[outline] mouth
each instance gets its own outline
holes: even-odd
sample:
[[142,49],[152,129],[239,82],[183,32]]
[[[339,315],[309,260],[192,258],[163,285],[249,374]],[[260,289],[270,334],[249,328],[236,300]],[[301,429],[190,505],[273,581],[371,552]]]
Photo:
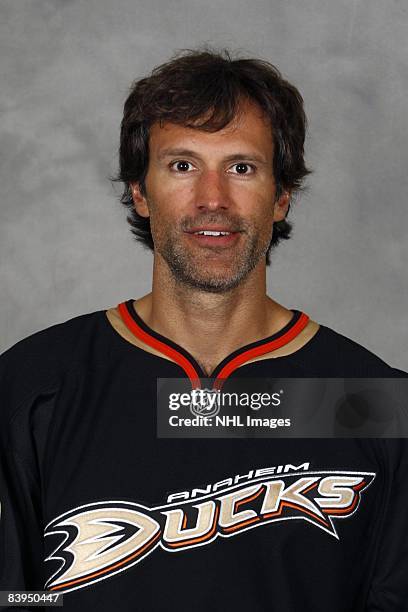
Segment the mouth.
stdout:
[[231,229],[223,228],[194,228],[186,232],[189,237],[197,244],[203,247],[228,247],[234,245],[238,240],[241,233],[241,230],[236,231]]
[[192,232],[194,235],[215,236],[222,236],[229,235],[235,232],[224,231],[204,230],[198,230],[200,231]]

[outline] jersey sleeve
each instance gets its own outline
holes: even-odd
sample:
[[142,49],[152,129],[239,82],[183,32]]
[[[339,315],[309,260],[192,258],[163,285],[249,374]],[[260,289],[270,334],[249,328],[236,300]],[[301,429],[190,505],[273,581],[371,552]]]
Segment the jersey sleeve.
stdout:
[[43,547],[40,487],[33,474],[28,471],[21,458],[9,448],[1,448],[0,461],[0,590],[4,591],[15,590],[43,590]]
[[384,507],[381,530],[373,575],[367,601],[366,612],[400,612],[408,610],[408,439],[396,439],[392,440],[384,440],[385,445],[389,452],[391,468],[391,481]]
[[[51,414],[52,395],[51,390],[55,385],[55,373],[46,358],[47,354],[43,343],[34,338],[22,341],[0,356],[0,591],[20,590],[31,591],[44,589],[44,576],[42,485],[38,438],[40,431],[42,436],[46,429],[39,420],[39,415]],[[5,609],[16,610],[15,606]]]

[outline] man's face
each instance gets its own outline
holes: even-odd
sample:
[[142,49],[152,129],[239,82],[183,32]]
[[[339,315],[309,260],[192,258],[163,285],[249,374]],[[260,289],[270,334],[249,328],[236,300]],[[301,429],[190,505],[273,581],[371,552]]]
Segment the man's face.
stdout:
[[256,105],[246,103],[234,121],[222,130],[215,132],[207,132],[170,123],[154,124],[150,130],[148,171],[145,184],[146,194],[142,195],[137,184],[132,186],[136,211],[143,216],[149,216],[155,250],[166,263],[177,281],[200,290],[221,293],[236,287],[258,265],[265,266],[265,255],[271,241],[273,222],[285,218],[290,194],[285,194],[275,203],[275,183],[273,175],[273,141],[270,125]]

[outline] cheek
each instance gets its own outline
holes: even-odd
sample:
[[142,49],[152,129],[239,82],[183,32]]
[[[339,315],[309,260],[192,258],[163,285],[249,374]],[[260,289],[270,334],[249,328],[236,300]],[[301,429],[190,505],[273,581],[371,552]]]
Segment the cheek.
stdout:
[[183,184],[175,184],[167,179],[160,182],[159,181],[154,184],[150,184],[146,183],[148,198],[150,200],[152,209],[151,214],[155,214],[163,218],[179,217],[187,212],[191,202],[194,201],[194,190],[191,185]]
[[272,201],[266,201],[264,200],[258,203],[257,211],[252,220],[253,227],[258,236],[261,241],[266,243],[270,241],[272,236],[273,228],[273,205]]
[[266,216],[273,211],[273,205],[275,193],[274,184],[272,180],[261,178],[259,180],[244,182],[231,182],[230,187],[230,193],[232,200],[239,210],[240,214],[256,216]]
[[261,233],[266,235],[272,231],[273,219],[273,212],[274,208],[273,201],[273,195],[265,197],[265,191],[250,191],[248,189],[246,194],[241,193],[240,199],[234,201],[240,202],[239,209],[237,210],[238,214]]

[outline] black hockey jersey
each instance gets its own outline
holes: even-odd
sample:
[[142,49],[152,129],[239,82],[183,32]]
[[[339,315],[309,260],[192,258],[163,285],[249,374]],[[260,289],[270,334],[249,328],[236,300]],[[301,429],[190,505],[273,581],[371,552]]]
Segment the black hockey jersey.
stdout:
[[[0,357],[1,470],[0,475],[0,590],[47,590],[64,594],[64,611],[206,611],[297,612],[392,612],[408,610],[408,453],[405,439],[161,439],[156,434],[156,378],[205,377],[198,363],[185,349],[147,327],[128,300],[116,310],[127,330],[155,351],[149,352],[129,341],[113,327],[104,310],[81,316],[34,334],[15,345]],[[292,319],[279,333],[234,351],[217,366],[210,378],[247,377],[404,377],[366,349],[323,325],[303,347],[291,354],[254,360],[292,341],[304,329],[309,317],[294,309]]]

